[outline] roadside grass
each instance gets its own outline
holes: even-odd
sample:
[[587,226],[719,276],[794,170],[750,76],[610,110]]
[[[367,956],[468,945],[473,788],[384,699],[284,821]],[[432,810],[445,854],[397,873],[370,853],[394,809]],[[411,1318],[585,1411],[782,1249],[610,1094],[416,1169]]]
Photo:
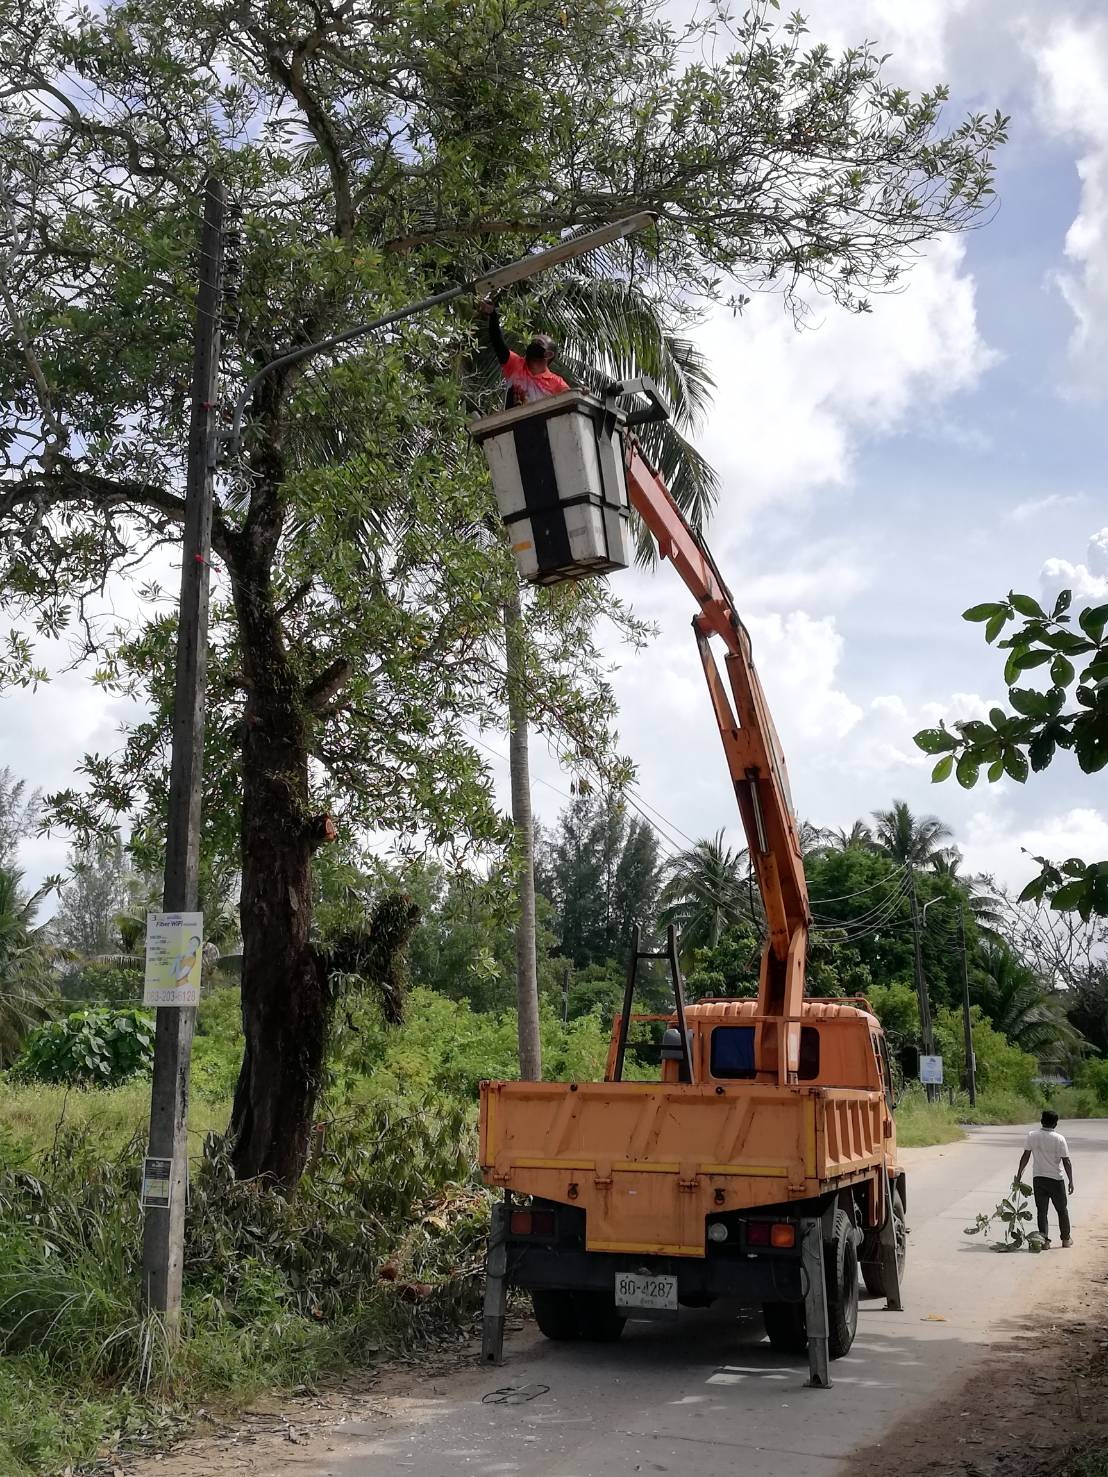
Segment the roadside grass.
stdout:
[[1104,1116],[1106,1111],[1093,1092],[1078,1088],[1050,1088],[1037,1102],[1012,1091],[986,1091],[979,1093],[976,1105],[971,1107],[966,1094],[958,1092],[950,1099],[929,1103],[922,1088],[914,1084],[903,1092],[896,1107],[897,1141],[901,1147],[925,1147],[958,1141],[965,1137],[964,1126],[1011,1125],[1015,1126],[1036,1124],[1044,1107],[1052,1106],[1062,1120]]
[[489,1199],[474,1179],[475,1138],[468,1106],[434,1094],[384,1096],[325,1122],[313,1161],[292,1201],[262,1183],[235,1181],[223,1141],[210,1135],[191,1172],[181,1344],[171,1353],[159,1318],[143,1313],[139,1300],[142,1222],[138,1199],[142,1143],[131,1131],[140,1094],[125,1089],[121,1100],[50,1123],[51,1097],[23,1107],[23,1142],[0,1139],[0,1474],[39,1477],[122,1452],[164,1449],[197,1407],[236,1409],[262,1392],[312,1386],[339,1372],[430,1341],[452,1339],[471,1326],[478,1307]]

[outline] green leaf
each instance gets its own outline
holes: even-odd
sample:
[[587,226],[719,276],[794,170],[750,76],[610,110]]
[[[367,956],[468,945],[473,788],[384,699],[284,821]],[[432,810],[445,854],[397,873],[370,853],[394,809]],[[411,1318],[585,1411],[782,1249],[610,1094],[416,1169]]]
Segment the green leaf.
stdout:
[[1072,597],[1072,592],[1067,589],[1063,589],[1058,596],[1052,614],[1054,619],[1060,618],[1068,609],[1071,603]]
[[1016,670],[1020,672],[1040,666],[1051,660],[1052,652],[1048,649],[1026,649],[1015,654]]
[[993,761],[990,765],[987,774],[987,778],[990,783],[995,783],[1001,778],[1004,772],[1004,761],[1002,757]]
[[1049,716],[1048,702],[1045,695],[1033,689],[1010,688],[1009,699],[1014,709],[1019,713],[1025,716],[1039,718],[1045,718]]
[[972,788],[977,782],[979,771],[979,760],[970,753],[963,753],[958,760],[956,770],[956,778],[963,788]]
[[1053,894],[1050,905],[1053,910],[1063,911],[1080,908],[1090,890],[1090,885],[1084,880],[1069,882]]
[[1001,632],[1007,620],[1007,613],[1004,609],[989,617],[985,630],[985,640],[991,644]]
[[1028,747],[1028,755],[1032,771],[1038,773],[1045,769],[1050,763],[1056,750],[1056,740],[1050,729],[1044,729],[1030,740]]
[[954,763],[954,758],[953,754],[948,754],[937,762],[932,771],[932,783],[938,783],[944,781],[951,775]]
[[1105,627],[1108,623],[1108,605],[1102,605],[1097,607],[1089,607],[1082,611],[1078,618],[1081,629],[1093,640],[1098,642],[1102,639]]
[[1003,619],[1007,614],[1007,604],[1000,602],[987,602],[973,606],[963,612],[962,618],[969,622],[984,622],[992,619],[999,615]]
[[1025,782],[1028,774],[1028,760],[1021,750],[1013,746],[1009,746],[1005,748],[1003,759],[1003,766],[1005,770],[1012,779],[1021,784]]
[[1010,592],[1009,602],[1018,613],[1029,618],[1046,619],[1046,613],[1038,603],[1030,596]]
[[914,741],[920,749],[929,754],[937,754],[957,749],[959,742],[956,736],[941,728],[939,729],[926,729],[919,732],[914,736]]
[[989,712],[989,718],[995,730],[1000,731],[1005,727],[1008,721],[1008,716],[1003,710],[998,707],[992,707]]
[[1072,663],[1064,656],[1059,653],[1054,659],[1051,665],[1051,674],[1052,680],[1056,685],[1064,688],[1074,679],[1075,669]]

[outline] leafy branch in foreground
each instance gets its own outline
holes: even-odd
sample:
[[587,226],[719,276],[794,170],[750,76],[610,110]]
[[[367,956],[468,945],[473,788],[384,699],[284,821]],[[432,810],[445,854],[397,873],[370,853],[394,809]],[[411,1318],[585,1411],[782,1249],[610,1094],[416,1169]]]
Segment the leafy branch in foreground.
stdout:
[[968,1236],[983,1234],[987,1235],[993,1222],[998,1220],[1004,1227],[1004,1240],[991,1242],[993,1249],[999,1252],[1012,1252],[1022,1250],[1038,1253],[1044,1248],[1045,1240],[1039,1231],[1027,1229],[1025,1223],[1031,1221],[1033,1217],[1027,1201],[1032,1188],[1017,1178],[1013,1182],[1009,1196],[1001,1200],[991,1214],[979,1214],[973,1226],[966,1227],[964,1233]]
[[[1071,750],[1084,774],[1098,773],[1108,762],[1108,604],[1086,607],[1077,616],[1076,630],[1071,613],[1072,591],[1062,589],[1049,613],[1031,596],[1010,592],[1006,600],[977,604],[963,613],[965,621],[984,624],[985,641],[1007,651],[1004,673],[1011,713],[1000,707],[991,707],[988,720],[967,720],[922,730],[914,736],[918,748],[938,758],[931,777],[938,783],[954,775],[963,788],[974,788],[983,766],[991,784],[1006,776],[1019,783],[1049,767],[1059,749]],[[1043,857],[1034,857],[1041,869],[1019,896],[1024,903],[1048,899],[1055,910],[1075,910],[1084,918],[1108,915],[1108,861],[1087,862],[1075,856],[1058,865]],[[1045,687],[1021,686],[1024,674],[1038,671],[1049,680]],[[1011,635],[996,640],[1012,621],[1023,621]]]

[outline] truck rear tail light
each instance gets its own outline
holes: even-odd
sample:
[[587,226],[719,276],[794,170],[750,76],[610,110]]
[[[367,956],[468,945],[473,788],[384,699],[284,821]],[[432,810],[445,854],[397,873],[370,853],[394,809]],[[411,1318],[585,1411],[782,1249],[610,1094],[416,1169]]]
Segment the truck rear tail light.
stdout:
[[555,1231],[555,1216],[552,1210],[512,1210],[510,1218],[510,1234],[521,1236],[552,1236]]
[[796,1226],[791,1222],[773,1223],[766,1221],[748,1221],[746,1227],[746,1244],[750,1247],[771,1247],[775,1249],[793,1249],[796,1245]]

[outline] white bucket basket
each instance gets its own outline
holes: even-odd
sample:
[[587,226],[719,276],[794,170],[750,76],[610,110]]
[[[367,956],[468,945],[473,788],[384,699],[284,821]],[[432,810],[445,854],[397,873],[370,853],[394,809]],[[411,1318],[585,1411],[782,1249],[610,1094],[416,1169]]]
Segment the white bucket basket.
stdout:
[[567,392],[471,422],[471,433],[485,451],[500,512],[506,526],[519,574],[529,583],[552,584],[627,567],[632,556],[621,431],[625,414],[584,393]]

